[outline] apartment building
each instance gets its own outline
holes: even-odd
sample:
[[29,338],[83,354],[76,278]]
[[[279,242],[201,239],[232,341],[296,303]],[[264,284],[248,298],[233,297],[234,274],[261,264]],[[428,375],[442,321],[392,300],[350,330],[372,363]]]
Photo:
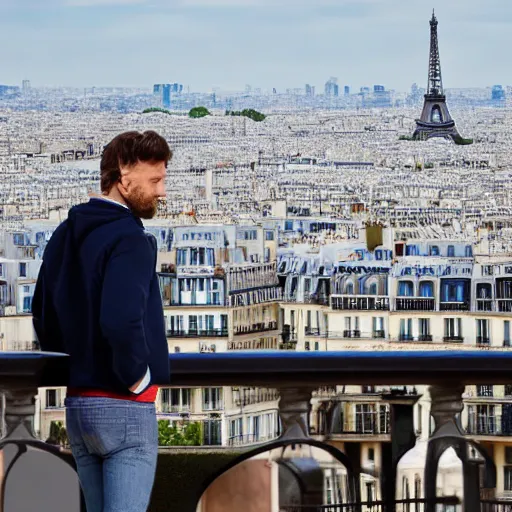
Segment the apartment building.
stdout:
[[[285,294],[281,308],[283,336],[296,350],[509,350],[512,288],[512,264],[504,258],[481,257],[472,253],[480,249],[462,241],[417,239],[395,243],[391,232],[383,234],[383,243],[370,252],[365,242],[336,244],[315,254],[304,253],[300,245],[295,252],[289,248],[281,250],[278,261],[278,270]],[[423,386],[398,390],[363,386],[347,386],[322,391],[314,400],[311,422],[313,433],[326,436],[343,451],[360,453],[361,466],[379,471],[384,446],[389,442],[389,406],[391,397],[401,394],[413,403],[417,445],[404,461],[400,497],[420,497],[422,468],[431,426],[429,390]],[[512,451],[511,425],[512,389],[508,386],[467,387],[464,397],[465,407],[460,423],[469,436],[482,443],[493,456],[498,470],[498,495],[505,495],[512,490],[510,462]],[[377,480],[365,475],[361,490],[363,499],[378,499]],[[441,468],[452,480],[459,467],[453,453],[442,461]]]

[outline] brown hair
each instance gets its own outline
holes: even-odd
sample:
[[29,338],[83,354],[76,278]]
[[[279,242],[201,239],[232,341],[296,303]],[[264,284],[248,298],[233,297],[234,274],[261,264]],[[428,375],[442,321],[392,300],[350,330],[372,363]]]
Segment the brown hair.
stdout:
[[102,155],[100,166],[101,191],[108,193],[114,184],[120,180],[120,167],[136,165],[138,161],[145,162],[167,162],[171,159],[173,154],[165,139],[154,131],[149,130],[142,133],[135,131],[130,131],[122,133],[117,136],[108,144],[104,148]]

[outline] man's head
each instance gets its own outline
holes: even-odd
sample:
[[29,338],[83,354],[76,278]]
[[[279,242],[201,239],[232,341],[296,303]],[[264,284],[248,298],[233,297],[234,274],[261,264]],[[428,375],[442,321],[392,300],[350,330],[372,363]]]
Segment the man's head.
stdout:
[[165,182],[167,164],[172,157],[172,152],[164,138],[153,131],[144,132],[130,131],[116,136],[104,149],[100,165],[101,185],[101,193],[114,199],[121,200],[129,206],[134,215],[146,219],[152,218],[156,214],[159,200],[166,197]]

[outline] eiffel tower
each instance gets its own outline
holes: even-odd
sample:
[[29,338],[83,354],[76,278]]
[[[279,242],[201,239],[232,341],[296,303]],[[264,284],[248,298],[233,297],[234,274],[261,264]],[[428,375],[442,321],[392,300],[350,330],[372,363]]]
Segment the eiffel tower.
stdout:
[[452,140],[457,143],[468,143],[471,141],[462,138],[457,129],[455,123],[450,114],[446,102],[446,97],[443,90],[437,31],[438,22],[433,11],[430,23],[430,47],[429,70],[427,92],[424,97],[424,104],[420,119],[416,119],[416,129],[413,135],[413,140],[425,140],[435,137],[440,137]]

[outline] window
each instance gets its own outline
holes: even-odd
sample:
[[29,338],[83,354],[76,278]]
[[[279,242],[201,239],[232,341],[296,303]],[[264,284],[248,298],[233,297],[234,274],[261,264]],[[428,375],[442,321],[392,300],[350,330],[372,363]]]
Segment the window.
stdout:
[[273,241],[274,239],[274,232],[272,231],[265,231],[265,240],[268,241]]
[[445,337],[451,339],[457,339],[462,338],[462,322],[461,318],[445,318]]
[[373,317],[372,319],[373,335],[375,337],[384,337],[384,317]]
[[285,231],[293,231],[293,222],[292,220],[289,220],[285,221]]
[[304,279],[304,294],[309,294],[311,290],[311,280],[309,279]]
[[366,489],[367,501],[369,504],[373,503],[374,499],[375,499],[374,490],[374,483],[372,482],[366,482]]
[[464,280],[453,280],[448,279],[442,280],[441,289],[441,302],[458,302],[463,303],[466,299],[468,288],[468,283]]
[[369,448],[368,451],[368,460],[371,462],[375,462],[375,452],[374,448]]
[[450,257],[455,257],[455,247],[453,245],[449,245],[447,249],[447,256]]
[[465,257],[472,257],[473,255],[472,247],[471,245],[467,245],[465,248]]
[[382,250],[379,249],[375,251],[375,256],[376,260],[382,260]]
[[19,277],[27,277],[27,265],[25,262],[21,262],[20,264],[19,262]]
[[486,344],[486,345],[490,344],[489,321],[488,319],[476,319],[477,329],[477,344]]
[[[191,390],[183,388],[173,388],[166,391],[170,391],[165,398],[167,399],[167,403],[169,403],[171,412],[186,411],[190,410],[191,396]],[[161,399],[164,400],[164,394]]]
[[412,318],[402,319],[404,318],[400,319],[400,328],[399,339],[402,341],[410,341],[413,339],[412,332]]
[[23,299],[23,312],[26,313],[30,313],[32,308],[32,301],[33,297],[31,296],[25,296]]
[[493,386],[491,385],[477,385],[477,396],[480,397],[493,397]]
[[0,277],[4,276],[4,270],[3,272],[4,266],[4,264],[2,263],[0,263]]
[[59,406],[57,400],[57,390],[55,389],[47,389],[46,392],[46,407],[49,408],[55,408]]
[[179,346],[175,346],[174,351],[176,353],[180,353],[181,351],[180,347]]
[[432,281],[422,281],[424,282],[420,282],[419,289],[420,298],[421,297],[430,298],[434,298],[434,294],[433,289],[434,289]]
[[439,256],[440,253],[439,248],[439,247],[435,245],[429,247],[429,255],[432,256]]
[[354,295],[354,286],[351,282],[346,285],[346,289],[345,294],[348,295]]
[[420,338],[420,341],[427,341],[425,338],[430,336],[430,319],[428,318],[419,318],[418,321],[418,330]]
[[377,295],[377,283],[373,283],[371,284],[370,284],[368,293],[370,294],[368,295]]
[[25,245],[24,242],[24,234],[22,233],[17,233],[13,234],[13,241],[14,245],[19,246],[21,246]]
[[315,346],[314,350],[317,351],[319,350],[319,342],[315,342],[314,348]]
[[422,432],[422,406],[423,405],[419,404],[417,406],[417,415],[416,428],[417,434],[421,434]]
[[197,334],[198,330],[198,317],[195,315],[190,315],[189,318],[189,330],[188,328],[189,334]]
[[208,411],[219,410],[223,408],[222,403],[222,388],[203,388],[203,410]]
[[187,264],[187,258],[186,260],[187,254],[187,250],[185,249],[178,249],[177,252],[177,264],[178,266],[182,266]]
[[510,340],[510,322],[509,320],[505,320],[504,323],[504,340],[503,345],[508,347],[511,345]]
[[410,297],[414,296],[414,286],[412,281],[408,281],[402,280],[404,281],[399,281],[398,294],[398,296],[405,297]]

